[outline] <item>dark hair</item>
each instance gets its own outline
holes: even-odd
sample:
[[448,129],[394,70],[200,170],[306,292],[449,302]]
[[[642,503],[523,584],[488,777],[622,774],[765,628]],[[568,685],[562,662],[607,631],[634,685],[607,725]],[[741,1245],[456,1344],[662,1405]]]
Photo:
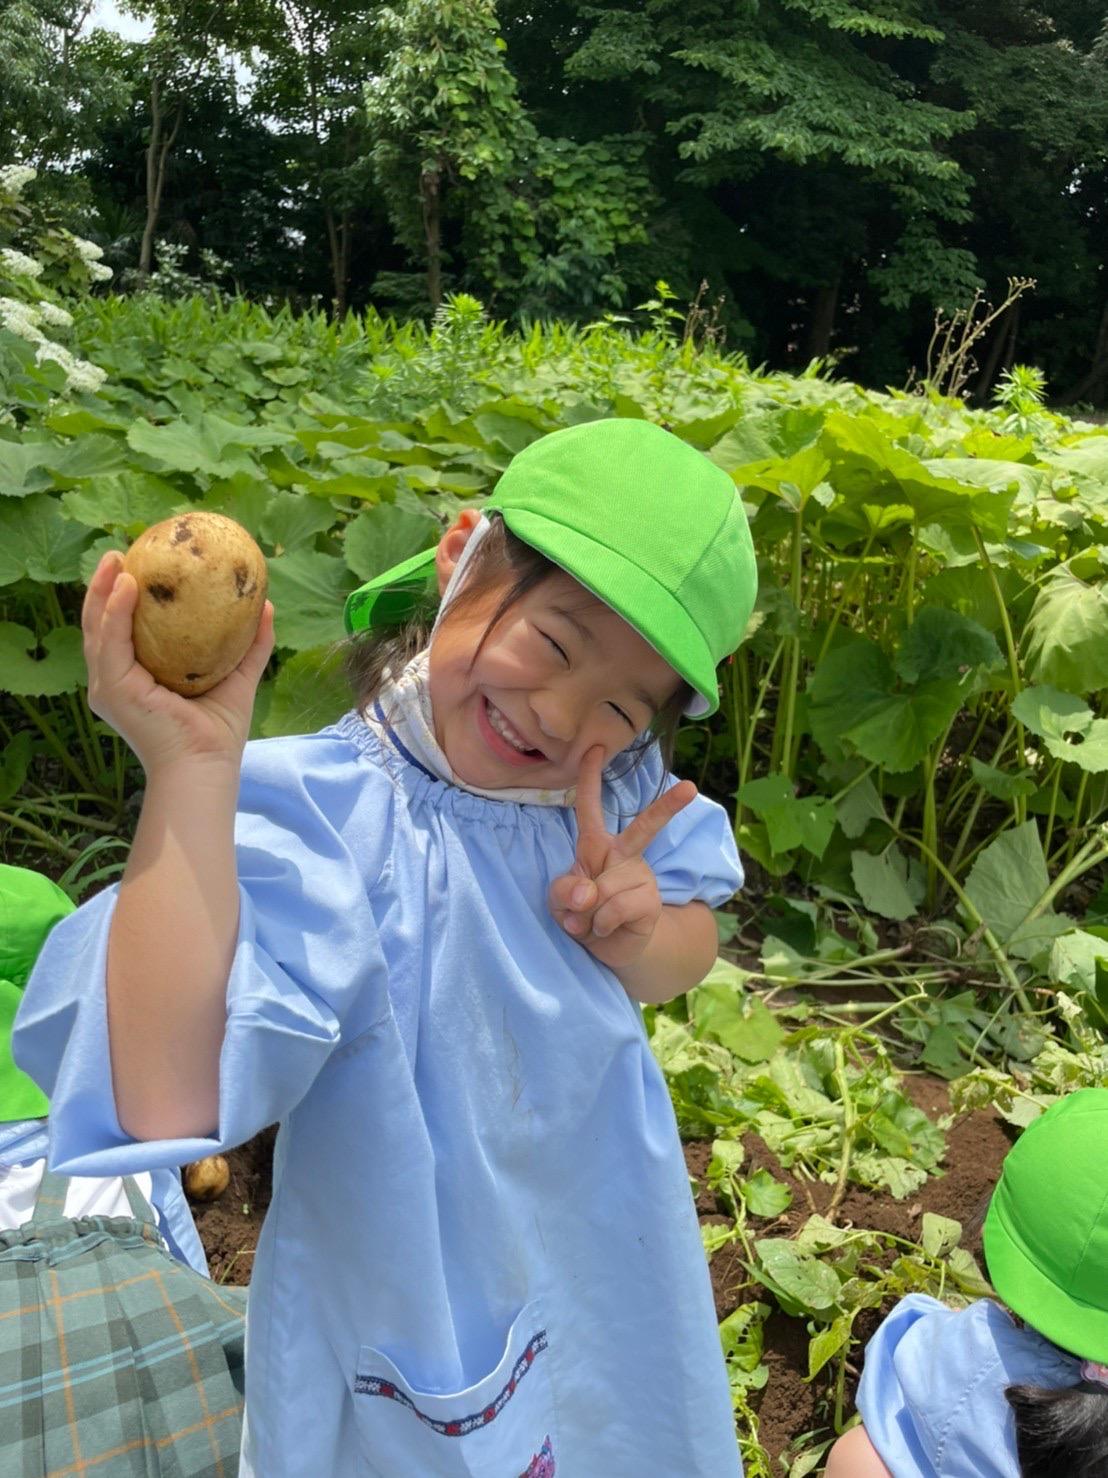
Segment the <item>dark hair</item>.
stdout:
[[1015,1416],[1017,1452],[1022,1478],[1101,1478],[1108,1470],[1108,1387],[1084,1379],[1074,1385],[1057,1389],[1015,1384],[1007,1388],[1005,1394]]
[[[509,531],[500,517],[492,517],[492,527],[475,554],[468,578],[450,603],[451,613],[463,611],[478,603],[506,579],[512,579],[491,616],[473,657],[474,661],[495,627],[528,593],[561,571],[560,567]],[[425,601],[402,628],[360,633],[346,643],[344,668],[360,713],[371,704],[382,686],[386,670],[397,672],[428,645],[438,602]],[[673,695],[653,719],[648,736],[634,740],[625,752],[632,760],[624,774],[636,769],[656,739],[667,771],[670,767],[683,711],[694,690],[683,680]]]

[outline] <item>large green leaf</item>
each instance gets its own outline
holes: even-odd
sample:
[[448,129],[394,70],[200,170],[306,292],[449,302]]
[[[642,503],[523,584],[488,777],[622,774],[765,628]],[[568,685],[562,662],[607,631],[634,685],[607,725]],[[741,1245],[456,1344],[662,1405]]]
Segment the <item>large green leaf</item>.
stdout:
[[56,499],[46,494],[36,494],[20,502],[0,502],[0,587],[25,577],[44,583],[67,583],[80,579],[80,554],[89,537],[88,530],[64,518]]
[[269,560],[269,593],[274,605],[277,647],[305,651],[341,640],[344,634],[342,614],[346,595],[355,587],[355,581],[342,560],[319,552],[301,548]]
[[23,498],[35,492],[45,491],[54,484],[48,468],[52,458],[60,451],[56,443],[0,441],[0,497]]
[[316,535],[330,528],[335,522],[335,511],[319,500],[295,493],[280,490],[270,492],[259,525],[260,536],[279,553],[290,551],[313,541]]
[[962,703],[962,689],[958,681],[931,681],[899,688],[890,661],[874,643],[858,637],[831,651],[816,668],[809,686],[809,719],[812,731],[824,752],[833,758],[842,740],[847,740],[862,756],[894,773],[910,770],[924,758],[933,743],[941,736]]
[[0,690],[26,697],[51,697],[79,690],[86,681],[81,632],[78,628],[58,627],[47,633],[40,645],[33,632],[16,623],[0,623]]
[[270,449],[291,440],[291,433],[271,427],[237,425],[211,412],[206,412],[195,423],[182,419],[159,426],[141,419],[128,429],[127,440],[132,449],[159,462],[164,468],[225,478],[237,470],[261,478],[265,473],[247,449]]
[[922,868],[915,859],[907,859],[896,846],[891,846],[877,856],[863,851],[851,852],[853,880],[863,905],[870,911],[890,920],[905,920],[914,916],[925,895],[926,883]]
[[1049,876],[1036,821],[1028,821],[1003,832],[982,850],[965,882],[965,893],[982,919],[1002,942],[1010,940],[1017,932],[1029,913],[1049,887]]
[[770,1286],[809,1313],[820,1313],[835,1306],[841,1294],[841,1284],[834,1271],[815,1257],[798,1249],[794,1243],[785,1238],[759,1239],[755,1244],[760,1269],[767,1277]]
[[1012,703],[1012,713],[1030,732],[1043,739],[1049,752],[1058,759],[1077,764],[1082,769],[1095,773],[1108,770],[1108,720],[1095,718],[1089,706],[1072,694],[1061,692],[1047,684],[1024,689]]
[[1088,694],[1108,687],[1108,584],[1102,579],[1094,583],[1079,577],[1067,563],[1053,570],[1044,581],[1027,623],[1027,670],[1036,682],[1077,694]]
[[296,652],[282,663],[275,682],[268,711],[260,727],[262,735],[270,737],[313,732],[337,720],[351,707],[352,695],[342,670],[341,654],[331,646]]
[[819,443],[832,462],[830,481],[848,503],[878,507],[903,507],[911,518],[920,523],[939,521],[949,524],[971,525],[998,539],[1005,537],[1013,493],[978,487],[930,470],[920,459],[890,440],[874,417],[834,411],[827,416]]
[[347,526],[345,537],[346,562],[362,581],[370,580],[436,543],[442,531],[439,523],[429,512],[397,505],[384,505],[362,510]]
[[66,516],[90,529],[106,530],[121,529],[132,535],[170,516],[190,502],[185,494],[154,474],[133,469],[98,478],[94,487],[75,489],[63,494],[59,501]]
[[902,643],[895,660],[895,670],[900,677],[909,683],[955,679],[977,666],[989,670],[1000,665],[1003,659],[999,647],[990,632],[972,620],[951,610],[936,606],[924,606],[918,612]]
[[740,802],[765,822],[770,845],[774,853],[785,853],[801,845],[818,858],[823,856],[835,827],[836,817],[834,806],[828,798],[816,796],[796,797],[791,782],[784,775],[772,775],[748,782],[742,787]]

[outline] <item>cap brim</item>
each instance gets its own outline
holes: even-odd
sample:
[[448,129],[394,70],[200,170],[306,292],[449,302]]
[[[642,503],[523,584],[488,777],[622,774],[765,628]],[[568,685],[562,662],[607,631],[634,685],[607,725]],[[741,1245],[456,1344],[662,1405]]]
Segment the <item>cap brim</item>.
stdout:
[[429,590],[434,572],[436,549],[432,548],[416,555],[360,586],[347,597],[344,608],[344,624],[348,633],[401,625],[410,617]]
[[983,1246],[990,1280],[999,1296],[1010,1309],[1039,1333],[1066,1351],[1083,1359],[1108,1363],[1108,1309],[1087,1304],[1046,1277],[1028,1256],[1006,1224],[1001,1211],[999,1197],[994,1193],[983,1231]]
[[715,666],[708,644],[684,608],[657,580],[621,555],[564,524],[526,510],[505,507],[500,511],[509,530],[544,554],[624,618],[694,689],[694,697],[685,710],[687,717],[705,717],[716,711],[719,701]]

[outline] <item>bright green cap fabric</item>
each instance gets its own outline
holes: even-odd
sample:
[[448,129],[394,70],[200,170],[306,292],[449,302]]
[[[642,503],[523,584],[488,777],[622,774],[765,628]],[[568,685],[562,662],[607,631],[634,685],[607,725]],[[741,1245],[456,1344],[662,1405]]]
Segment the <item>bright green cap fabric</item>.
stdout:
[[1030,1124],[1007,1155],[984,1225],[983,1244],[990,1278],[999,1296],[1018,1316],[1051,1341],[1080,1358],[1108,1364],[1108,1088],[1088,1088],[1067,1095]]
[[16,1066],[11,1055],[12,1024],[28,977],[51,927],[75,908],[68,896],[50,879],[27,869],[0,864],[0,1122],[42,1117],[48,1113],[48,1100],[32,1080]]
[[[628,621],[700,695],[689,715],[703,717],[718,708],[717,664],[739,646],[758,591],[755,558],[745,511],[732,479],[698,450],[651,422],[608,418],[556,431],[532,443],[514,458],[484,507],[497,511],[514,534],[560,566]],[[347,599],[345,617],[348,632],[402,621],[426,589],[435,555],[429,550],[365,584]]]

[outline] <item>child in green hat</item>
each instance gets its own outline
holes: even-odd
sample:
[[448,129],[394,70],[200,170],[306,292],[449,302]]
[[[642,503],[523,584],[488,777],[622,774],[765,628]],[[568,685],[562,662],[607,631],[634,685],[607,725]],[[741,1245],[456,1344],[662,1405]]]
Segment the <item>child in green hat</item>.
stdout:
[[30,870],[0,864],[0,1474],[39,1478],[52,1474],[95,1471],[107,1478],[161,1474],[199,1477],[234,1468],[240,1440],[245,1297],[242,1289],[216,1289],[205,1275],[204,1255],[175,1169],[69,1178],[47,1169],[48,1100],[11,1059],[11,1025],[32,967],[50,931],[74,910],[68,896],[48,878]]
[[1006,1158],[985,1222],[983,1241],[989,1275],[1002,1304],[985,1299],[957,1312],[924,1295],[911,1294],[895,1307],[868,1344],[857,1403],[863,1422],[838,1441],[827,1465],[826,1478],[1018,1478],[1101,1478],[1108,1470],[1108,1089],[1089,1087],[1058,1101],[1026,1129]]
[[53,1094],[57,1162],[69,1171],[134,1169],[212,1154],[280,1120],[273,1200],[252,1277],[243,1475],[402,1478],[590,1478],[642,1474],[735,1478],[742,1472],[706,1263],[670,1099],[643,1029],[639,1002],[665,1000],[699,982],[717,954],[713,909],[731,897],[742,877],[726,812],[668,774],[663,751],[682,716],[703,717],[718,707],[716,667],[740,642],[755,598],[755,561],[743,506],[729,477],[689,444],[645,421],[609,419],[544,436],[515,457],[483,511],[463,510],[433,550],[371,582],[348,601],[356,706],[321,734],[246,743],[255,688],[271,650],[271,610],[241,668],[204,698],[181,700],[136,666],[130,636],[136,584],[110,553],[92,578],[84,619],[92,706],[129,740],[148,772],[141,822],[124,881],[59,926],[40,961],[19,1018],[17,1056]]

